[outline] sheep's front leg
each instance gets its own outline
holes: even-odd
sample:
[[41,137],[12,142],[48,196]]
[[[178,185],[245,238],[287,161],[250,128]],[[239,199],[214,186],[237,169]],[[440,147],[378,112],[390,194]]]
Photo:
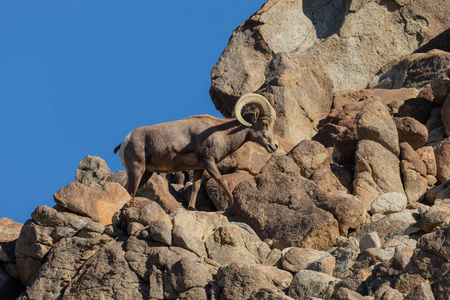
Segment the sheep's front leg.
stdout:
[[203,172],[203,170],[195,170],[193,176],[193,186],[188,207],[190,209],[191,209],[195,210],[195,206],[197,197],[201,184],[201,179]]
[[215,159],[208,159],[201,161],[201,162],[205,168],[205,169],[210,175],[213,178],[221,185],[226,192],[229,198],[229,209],[232,211],[234,207],[234,199],[230,189],[228,183],[223,177],[220,173],[214,160]]

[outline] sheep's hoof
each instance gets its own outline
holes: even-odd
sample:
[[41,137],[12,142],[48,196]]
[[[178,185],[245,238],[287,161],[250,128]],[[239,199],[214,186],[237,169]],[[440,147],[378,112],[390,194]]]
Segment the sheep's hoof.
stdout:
[[188,206],[187,210],[190,211],[197,211],[195,207],[189,206]]

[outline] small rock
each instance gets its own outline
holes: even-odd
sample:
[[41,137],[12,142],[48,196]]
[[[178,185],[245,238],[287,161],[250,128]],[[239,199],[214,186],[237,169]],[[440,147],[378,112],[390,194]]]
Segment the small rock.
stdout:
[[356,261],[358,257],[359,251],[359,249],[356,251],[349,248],[341,247],[334,249],[331,253],[336,259],[336,263],[335,268],[333,272],[333,276],[339,278],[343,278],[349,275],[349,271],[350,269]]
[[248,299],[249,300],[293,300],[295,299],[288,296],[283,293],[276,290],[266,288],[262,288],[252,293]]
[[325,298],[329,298],[333,292],[334,286],[340,280],[332,276],[322,273],[310,270],[301,270],[295,275],[289,288],[288,295],[296,299],[307,299],[311,297]]
[[140,223],[145,226],[148,226],[151,221],[157,220],[161,220],[165,221],[169,224],[171,224],[171,220],[170,218],[161,207],[159,204],[146,198],[136,197],[128,202],[122,209],[124,217],[128,225],[129,223],[135,222]]
[[393,192],[385,193],[378,196],[371,204],[371,213],[373,214],[377,213],[388,214],[400,211],[405,208],[408,202],[407,198],[404,194]]
[[173,231],[173,245],[178,246],[193,252],[201,257],[207,257],[207,254],[204,242],[194,235],[184,227],[180,225],[175,225]]
[[356,164],[354,187],[354,195],[363,202],[365,208],[369,211],[372,201],[382,193],[392,192],[404,193],[403,184],[401,178],[400,164],[397,156],[378,143],[370,140],[359,140],[357,151],[355,156]]
[[335,267],[336,259],[331,255],[328,252],[315,250],[315,249],[292,247],[293,248],[288,248],[282,251],[281,264],[285,270],[292,271],[290,272],[296,273],[304,269],[314,270],[317,271],[332,275]]
[[424,147],[422,147],[416,150],[416,152],[424,163],[426,167],[426,174],[429,175],[436,176],[437,172],[436,160],[433,148],[428,146]]
[[300,167],[299,167],[291,157],[284,155],[273,155],[267,162],[263,167],[260,172],[261,173],[267,173],[265,172],[272,173],[276,172],[291,173],[300,173],[301,171]]
[[435,227],[441,227],[450,224],[450,199],[444,199],[442,200],[440,199],[435,201],[435,203],[429,210],[422,214],[422,218],[419,220],[419,224],[422,229],[427,232],[431,232]]
[[24,224],[18,223],[8,218],[3,217],[1,218],[0,219],[0,243],[7,243],[16,240],[19,236],[21,230]]
[[53,231],[51,235],[51,236],[57,240],[61,240],[63,238],[71,237],[77,233],[78,232],[73,229],[68,227],[56,227]]
[[399,212],[390,214],[385,216],[381,219],[377,221],[371,223],[365,224],[360,227],[349,235],[359,239],[371,232],[377,232],[380,239],[384,238],[389,234],[394,233],[401,234],[407,231],[410,226],[416,223],[415,219],[412,212],[406,209]]
[[[217,210],[222,211],[226,210],[229,206],[230,200],[228,195],[225,191],[223,187],[215,180],[211,178],[206,182],[205,187],[207,193]],[[237,173],[226,174],[222,176],[226,180],[231,191],[233,191],[236,186],[242,182],[253,179],[253,177],[251,174],[239,172]]]
[[441,112],[441,117],[447,136],[450,136],[450,93],[443,104]]
[[378,101],[367,103],[357,116],[356,121],[358,138],[361,140],[371,140],[379,143],[382,145],[396,156],[400,153],[398,133],[396,126],[385,105]]
[[81,160],[78,166],[76,173],[75,180],[87,186],[94,182],[99,184],[106,176],[110,174],[110,171],[105,161],[99,157],[93,156],[88,155]]
[[162,243],[167,245],[171,245],[172,243],[172,231],[171,227],[166,221],[160,220],[154,220],[156,221],[151,221],[147,227],[142,233],[143,238],[145,238],[153,241]]
[[144,229],[144,225],[140,224],[142,223],[133,222],[129,224],[127,229],[128,235],[133,236],[139,235],[142,230]]
[[446,79],[438,78],[433,78],[430,83],[433,93],[434,99],[434,103],[437,105],[442,106],[447,97],[450,92],[450,80]]
[[431,286],[429,283],[423,282],[418,285],[411,291],[405,296],[404,300],[435,300],[435,298],[432,291]]
[[287,155],[289,157],[293,159],[296,164],[300,167],[300,174],[306,178],[310,178],[314,174],[317,169],[324,166],[328,166],[329,158],[328,152],[324,146],[318,142],[310,140],[303,140],[294,147]]
[[360,252],[363,253],[366,249],[371,248],[381,248],[381,242],[379,237],[377,233],[376,232],[372,232],[362,237],[360,241]]
[[426,127],[421,123],[415,119],[410,117],[405,117],[401,118],[397,117],[398,118],[393,118],[398,132],[399,143],[406,142],[411,145],[411,147],[415,150],[419,148],[424,145],[428,138],[428,131]]
[[376,299],[403,299],[403,295],[397,290],[395,289],[390,287],[389,284],[385,284],[378,288],[374,295]]
[[130,199],[130,195],[128,193],[120,184],[113,182],[101,182],[101,184],[93,182],[88,187],[78,182],[74,182],[54,193],[54,201],[59,205],[70,211],[77,213],[81,215],[90,217],[94,221],[99,222],[105,225],[111,224],[114,213],[121,209],[124,204]]
[[446,181],[450,180],[450,137],[441,142],[437,147],[436,146],[435,152],[437,167],[437,178],[439,183],[442,183]]
[[293,275],[289,272],[274,267],[239,263],[234,262],[226,266],[219,268],[217,275],[217,280],[222,283],[223,299],[227,300],[242,299],[247,299],[254,292],[263,288],[275,290],[280,292],[288,288],[292,281]]
[[332,299],[349,300],[363,300],[367,299],[368,300],[372,298],[363,296],[357,292],[344,287],[339,287],[333,294]]

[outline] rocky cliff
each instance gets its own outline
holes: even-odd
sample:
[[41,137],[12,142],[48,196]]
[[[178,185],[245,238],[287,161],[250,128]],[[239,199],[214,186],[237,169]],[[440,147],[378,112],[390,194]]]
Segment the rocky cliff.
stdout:
[[274,154],[269,154],[257,144],[248,143],[219,163],[219,167],[232,188],[235,201],[234,215],[223,214],[229,203],[221,187],[205,174],[195,211],[185,210],[191,190],[190,173],[154,174],[138,192],[138,197],[131,199],[125,189],[126,175],[123,171],[112,173],[100,157],[85,156],[75,173],[75,181],[54,194],[55,207],[39,206],[24,225],[5,218],[0,219],[0,299],[365,299],[450,299],[450,51],[450,6],[444,1],[315,1],[268,0],[264,6],[234,31],[229,44],[212,71],[211,97],[219,110],[228,117],[237,98],[246,92],[256,92],[267,96],[278,112],[276,128],[281,148]]

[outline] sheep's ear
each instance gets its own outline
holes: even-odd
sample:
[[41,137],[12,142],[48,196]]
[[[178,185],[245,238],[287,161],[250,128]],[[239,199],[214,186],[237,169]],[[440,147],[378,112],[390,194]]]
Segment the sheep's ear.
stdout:
[[258,122],[259,114],[259,109],[255,109],[254,112],[250,113],[250,117],[249,119],[251,124],[256,124],[257,120]]

